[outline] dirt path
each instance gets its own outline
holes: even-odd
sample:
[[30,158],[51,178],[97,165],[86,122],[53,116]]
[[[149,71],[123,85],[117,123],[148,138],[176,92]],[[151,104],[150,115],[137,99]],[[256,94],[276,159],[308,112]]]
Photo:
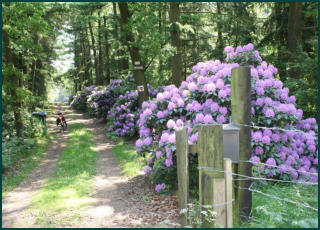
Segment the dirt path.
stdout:
[[[57,164],[60,154],[66,145],[67,133],[63,133],[58,141],[57,139],[53,140],[48,148],[46,153],[42,160],[36,168],[31,172],[29,177],[12,191],[8,193],[8,194],[4,200],[2,200],[2,227],[21,226],[25,226],[25,222],[29,220],[24,220],[25,213],[30,204],[32,198],[45,184],[47,180],[56,168]],[[58,132],[55,128],[55,115],[49,115],[47,124],[49,132]],[[62,107],[57,107],[58,110]]]
[[123,175],[119,166],[112,152],[112,147],[116,144],[106,137],[106,129],[105,124],[95,119],[90,119],[87,115],[83,115],[84,120],[92,120],[88,123],[88,128],[93,133],[95,145],[95,149],[99,155],[97,166],[97,174],[94,178],[95,189],[92,195],[94,199],[94,203],[83,213],[81,222],[77,223],[76,227],[98,228],[105,227],[109,228],[118,227],[152,227],[161,226],[160,223],[164,221],[166,226],[174,226],[177,221],[177,202],[175,196],[158,196],[154,194],[153,189],[147,182],[142,174],[132,178],[129,178]]
[[[85,124],[89,130],[93,133],[95,145],[95,149],[99,155],[97,166],[97,174],[94,178],[94,190],[91,195],[95,201],[91,204],[88,209],[81,213],[81,221],[70,227],[91,227],[95,228],[106,227],[148,227],[173,226],[177,221],[178,212],[177,209],[177,200],[175,196],[156,195],[145,179],[144,175],[139,175],[133,178],[128,178],[123,175],[119,166],[113,155],[112,150],[114,143],[106,138],[106,133],[105,124],[101,123],[97,120],[70,109],[67,107],[62,109],[68,112],[72,120],[67,124],[78,123]],[[61,152],[66,145],[66,141],[68,134],[62,135],[62,141],[52,143],[47,152],[45,158],[26,181],[20,185],[13,191],[9,193],[6,200],[2,202],[2,214],[3,222],[2,227],[36,227],[34,218],[28,214],[27,209],[30,204],[31,199],[44,185],[56,167]],[[68,227],[70,226],[55,226],[58,227]],[[166,224],[160,224],[164,221]]]

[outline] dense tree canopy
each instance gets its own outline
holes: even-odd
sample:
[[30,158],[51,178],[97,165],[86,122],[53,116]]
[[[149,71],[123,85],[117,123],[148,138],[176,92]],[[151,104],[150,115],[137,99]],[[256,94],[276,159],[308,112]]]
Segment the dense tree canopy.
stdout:
[[[2,86],[3,130],[10,135],[23,136],[26,112],[32,111],[46,99],[49,90],[56,87],[53,81],[66,87],[72,88],[74,93],[83,90],[87,85],[106,86],[114,79],[126,79],[129,73],[134,79],[136,86],[144,86],[144,90],[139,92],[139,105],[148,98],[147,83],[154,87],[171,84],[178,86],[192,73],[192,67],[200,61],[215,60],[223,60],[223,47],[243,45],[249,43],[253,43],[263,59],[278,68],[277,76],[297,99],[296,105],[304,111],[304,117],[317,117],[318,67],[318,15],[316,2],[275,3],[237,2],[211,2],[207,3],[197,2],[173,3],[164,2],[148,3],[83,2],[79,3],[44,3],[10,2],[2,3]],[[67,52],[73,57],[72,64],[65,73],[58,72],[52,63]],[[69,33],[70,39],[61,43],[57,38]]]

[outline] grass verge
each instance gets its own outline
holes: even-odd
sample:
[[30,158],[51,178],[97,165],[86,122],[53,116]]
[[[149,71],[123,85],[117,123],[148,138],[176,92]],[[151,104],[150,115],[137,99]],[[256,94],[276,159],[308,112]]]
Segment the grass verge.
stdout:
[[90,197],[93,187],[93,177],[96,173],[97,152],[93,150],[94,145],[92,133],[81,124],[73,124],[69,126],[69,136],[67,146],[62,153],[58,163],[58,167],[48,181],[46,186],[39,191],[39,192],[32,200],[30,211],[31,215],[35,217],[36,223],[38,227],[56,227],[71,226],[80,219],[80,211],[86,208],[92,201],[92,197]]
[[30,172],[37,166],[42,158],[45,154],[47,148],[51,141],[49,136],[46,136],[42,137],[37,137],[35,146],[32,150],[32,154],[28,154],[24,159],[20,160],[19,164],[19,167],[15,167],[14,170],[11,171],[5,174],[2,178],[2,199],[4,199],[9,191],[12,191],[14,188],[28,177]]
[[143,157],[138,157],[135,151],[134,146],[127,144],[124,141],[120,141],[112,150],[115,157],[121,168],[123,173],[127,176],[131,177],[136,175],[141,171],[143,167],[146,163]]
[[[253,193],[253,199],[252,220],[249,222],[242,225],[241,227],[252,228],[318,228],[318,212],[300,205],[292,204],[285,201],[281,201],[258,193]],[[263,183],[265,184],[254,184],[255,189],[270,195],[300,203],[304,203],[316,208],[318,207],[318,187],[314,185],[290,184],[286,185],[278,183],[280,184]]]

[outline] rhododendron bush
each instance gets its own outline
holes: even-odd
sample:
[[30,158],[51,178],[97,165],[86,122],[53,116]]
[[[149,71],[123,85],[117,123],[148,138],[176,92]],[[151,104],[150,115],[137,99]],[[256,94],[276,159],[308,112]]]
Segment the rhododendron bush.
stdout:
[[71,102],[71,106],[78,110],[80,110],[85,111],[87,108],[87,100],[90,95],[97,89],[96,86],[92,85],[94,86],[87,87],[80,93],[74,97],[73,101]]
[[[198,140],[198,124],[222,124],[231,122],[231,69],[249,62],[251,69],[252,89],[251,93],[252,105],[252,122],[255,126],[266,127],[276,127],[281,129],[252,128],[252,161],[259,173],[267,177],[277,178],[287,180],[306,180],[317,181],[318,152],[317,147],[317,134],[318,130],[315,118],[302,119],[303,111],[295,107],[295,96],[289,96],[289,89],[284,87],[281,81],[277,79],[277,69],[272,65],[262,61],[258,51],[254,51],[252,43],[235,49],[231,47],[226,47],[225,52],[227,56],[225,64],[218,60],[199,63],[193,67],[193,72],[178,88],[173,85],[165,86],[164,92],[158,93],[155,99],[143,103],[141,114],[138,121],[140,138],[136,141],[136,147],[139,154],[148,156],[148,164],[145,168],[145,173],[151,175],[158,191],[174,185],[176,181],[175,128],[184,126],[188,127],[189,141],[193,143]],[[191,166],[196,167],[197,162],[196,157],[191,155]],[[285,131],[295,129],[303,132]]]
[[[138,105],[138,94],[133,76],[128,75],[125,80],[113,80],[106,88],[101,88],[93,86],[87,87],[76,97],[74,99],[71,105],[75,108],[80,110],[87,111],[92,116],[108,120],[108,131],[120,137],[129,136],[134,136],[138,131],[137,121],[141,111]],[[151,98],[155,97],[160,92],[164,89],[161,86],[154,88],[148,84],[148,91]]]
[[[108,113],[109,126],[108,131],[113,133],[119,137],[129,136],[133,136],[138,133],[138,128],[137,121],[139,117],[141,110],[138,105],[138,94],[137,90],[129,90],[131,91],[126,91],[124,95],[120,95],[116,102]],[[162,87],[153,88],[148,84],[148,91],[151,98],[155,97],[159,91],[162,91]]]
[[88,112],[94,116],[97,117],[106,119],[109,111],[114,105],[119,96],[124,94],[129,90],[134,89],[135,85],[133,77],[129,75],[126,79],[122,80],[114,80],[105,88],[104,89],[95,91],[94,93],[89,96],[87,102]]

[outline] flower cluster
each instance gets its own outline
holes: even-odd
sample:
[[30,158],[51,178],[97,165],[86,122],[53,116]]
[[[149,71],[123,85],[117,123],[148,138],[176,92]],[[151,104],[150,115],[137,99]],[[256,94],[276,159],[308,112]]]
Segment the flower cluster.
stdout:
[[[317,127],[315,119],[302,120],[303,111],[295,107],[295,96],[289,96],[289,88],[283,88],[282,82],[276,79],[277,70],[274,66],[262,61],[257,51],[253,51],[253,47],[250,43],[246,46],[238,48],[234,51],[232,47],[225,48],[228,63],[222,63],[218,60],[199,63],[193,67],[193,72],[178,88],[173,85],[165,86],[163,92],[157,94],[156,98],[144,104],[138,121],[140,138],[136,142],[137,151],[141,155],[151,154],[152,161],[148,164],[150,174],[155,184],[168,183],[172,185],[176,182],[175,128],[183,126],[188,127],[189,142],[196,142],[198,138],[198,125],[216,123],[221,124],[231,122],[231,69],[240,66],[233,59],[246,51],[253,53],[260,63],[258,66],[251,65],[252,89],[251,93],[252,105],[252,122],[258,126],[283,128],[278,130],[252,128],[252,161],[256,163],[265,163],[257,168],[267,177],[271,177],[283,179],[292,179],[317,180],[317,175],[311,172],[317,172],[318,159],[317,140]],[[302,132],[292,131],[284,131],[284,129],[291,130],[298,129]]]
[[260,64],[262,62],[262,58],[261,58],[259,53],[257,50],[253,51],[254,47],[253,44],[250,43],[242,47],[240,46],[238,46],[235,51],[234,48],[230,46],[225,47],[224,51],[227,54],[226,61],[232,63],[237,63],[241,66],[256,65]]
[[114,132],[118,136],[131,136],[135,135],[137,131],[137,127],[136,123],[140,110],[138,106],[138,95],[137,91],[131,90],[132,91],[127,91],[124,95],[120,95],[115,104],[108,113],[108,120],[110,121],[110,125],[108,129],[109,132]]
[[[137,121],[140,115],[141,111],[138,105],[138,92],[133,90],[127,91],[124,95],[120,95],[116,102],[111,109],[108,114],[108,119],[110,124],[108,130],[110,132],[114,132],[117,136],[121,137],[126,136],[133,136],[138,133],[138,128]],[[148,91],[151,98],[156,96],[160,92],[162,91],[162,87],[154,88],[148,85]],[[142,106],[143,109],[146,105],[146,101]]]

